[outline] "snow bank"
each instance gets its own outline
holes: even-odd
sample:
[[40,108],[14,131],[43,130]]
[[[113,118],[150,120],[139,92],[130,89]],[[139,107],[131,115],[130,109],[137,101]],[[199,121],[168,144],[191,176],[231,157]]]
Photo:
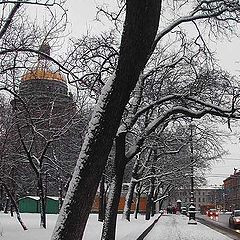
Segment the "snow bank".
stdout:
[[[24,231],[14,216],[12,219],[8,213],[8,215],[0,212],[0,227],[3,230],[0,229],[0,240],[46,240],[50,239],[51,235],[57,219],[58,215],[54,214],[47,214],[47,229],[42,229],[39,227],[40,219],[40,214],[22,213],[21,215],[24,222],[27,226],[29,230]],[[118,215],[117,231],[116,240],[134,240],[157,218],[157,214],[153,219],[149,221],[145,221],[143,215],[140,215],[138,220],[133,219],[131,222],[126,221],[121,219],[121,215]],[[97,221],[99,215],[95,214],[90,214],[83,240],[93,240],[100,239],[102,228],[102,223]],[[1,232],[3,233],[1,237]]]

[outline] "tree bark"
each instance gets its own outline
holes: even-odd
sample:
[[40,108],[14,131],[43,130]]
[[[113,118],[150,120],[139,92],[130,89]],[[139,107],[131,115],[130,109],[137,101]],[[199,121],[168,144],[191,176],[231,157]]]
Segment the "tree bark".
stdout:
[[122,217],[124,219],[130,221],[131,210],[131,206],[134,194],[134,190],[136,185],[136,182],[132,181],[135,179],[132,178],[129,186],[128,193],[127,193],[125,202],[124,211]]
[[[148,220],[150,219],[151,212],[153,205],[154,185],[155,178],[153,176],[150,181],[149,193],[148,194],[147,201],[146,210],[146,214],[145,219]],[[154,174],[154,170],[153,167],[151,173]]]
[[4,210],[3,203],[3,186],[1,183],[0,190],[0,211],[3,211]]
[[83,145],[77,164],[56,225],[52,236],[52,240],[78,240],[82,239],[85,227],[102,173],[115,136],[121,120],[123,112],[128,101],[131,93],[137,82],[140,74],[150,56],[152,45],[158,28],[159,22],[161,4],[161,0],[126,0],[126,14],[124,28],[120,48],[119,58],[115,77],[111,81],[111,87],[108,82],[104,87],[90,122],[88,132]]
[[138,178],[139,162],[137,159],[136,161],[133,168],[132,172],[132,176],[128,190],[128,192],[126,196],[125,202],[124,209],[122,217],[124,219],[130,221],[131,207],[132,199],[133,201],[134,190],[137,183],[134,181]]
[[125,145],[126,133],[121,133],[120,135],[116,137],[116,144],[115,155],[113,171],[114,171],[114,176],[112,181],[108,200],[106,210],[106,214],[104,223],[103,228],[101,240],[115,240],[116,224],[117,217],[119,202],[120,200],[122,187],[124,171],[127,163],[125,160]]
[[99,201],[99,208],[98,217],[98,221],[99,221],[103,222],[105,217],[106,198],[105,195],[105,187],[104,189],[105,178],[103,174],[101,179],[100,186]]
[[4,211],[5,214],[8,214],[9,202],[9,197],[6,197],[6,201]]
[[134,213],[134,218],[137,219],[139,211],[140,203],[141,194],[141,190],[140,189],[137,191],[136,198],[136,205]]
[[42,227],[46,229],[46,209],[45,196],[44,189],[41,176],[40,176],[38,180],[39,195],[40,199],[40,227]]
[[17,204],[12,194],[11,195],[11,191],[8,188],[6,184],[3,183],[3,185],[8,195],[11,200],[11,202],[15,209],[17,217],[18,220],[23,229],[24,230],[28,230],[26,226],[22,220]]

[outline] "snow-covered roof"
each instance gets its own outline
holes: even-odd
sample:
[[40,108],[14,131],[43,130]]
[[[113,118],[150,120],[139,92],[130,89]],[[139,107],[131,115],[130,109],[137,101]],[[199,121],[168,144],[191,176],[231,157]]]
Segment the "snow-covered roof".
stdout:
[[60,197],[49,196],[46,197],[53,200],[57,200],[58,202],[59,198]]
[[[37,201],[41,198],[38,196],[32,196],[28,195],[19,199],[20,200],[21,199],[30,198]],[[57,201],[59,200],[59,197],[51,196],[46,196],[47,198]]]
[[35,200],[39,200],[41,198],[38,196],[26,196]]

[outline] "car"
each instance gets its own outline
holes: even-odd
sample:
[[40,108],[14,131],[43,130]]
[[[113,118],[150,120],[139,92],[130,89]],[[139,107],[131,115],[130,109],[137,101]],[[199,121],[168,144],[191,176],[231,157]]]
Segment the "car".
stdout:
[[219,213],[217,209],[209,209],[207,212],[208,217],[218,217]]
[[234,210],[231,214],[229,218],[229,226],[235,228],[239,226],[240,226],[240,210]]

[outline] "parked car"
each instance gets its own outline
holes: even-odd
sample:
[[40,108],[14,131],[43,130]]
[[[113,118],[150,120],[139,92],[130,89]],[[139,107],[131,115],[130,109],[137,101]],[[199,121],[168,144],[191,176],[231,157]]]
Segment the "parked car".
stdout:
[[234,210],[230,216],[229,219],[229,226],[235,228],[238,226],[240,226],[240,210]]
[[209,209],[207,212],[208,217],[217,217],[219,214],[218,210],[216,209]]

